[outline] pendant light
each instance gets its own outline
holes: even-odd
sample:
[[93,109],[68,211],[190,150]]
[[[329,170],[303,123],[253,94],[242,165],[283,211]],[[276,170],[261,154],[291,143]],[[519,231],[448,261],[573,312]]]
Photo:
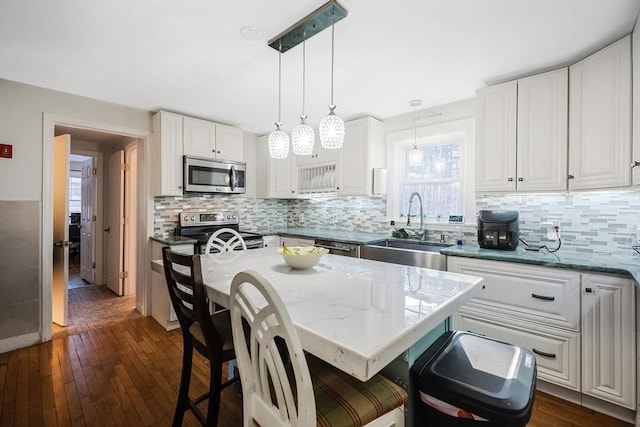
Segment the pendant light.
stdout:
[[295,126],[292,130],[291,135],[293,153],[299,155],[311,155],[313,151],[315,136],[313,128],[304,122],[308,118],[305,114],[305,84],[306,42],[306,32],[303,35],[304,39],[303,44],[303,64],[302,87],[302,113],[300,117],[301,123]]
[[[410,166],[421,166],[423,159],[423,154],[422,150],[417,147],[417,120],[419,120],[419,116],[415,116],[413,120],[414,130],[414,138],[413,149],[409,152],[409,156],[408,160]],[[411,107],[416,108],[422,104],[422,100],[414,99],[409,102]]]
[[278,159],[285,159],[288,155],[290,142],[288,134],[279,128],[282,126],[281,119],[281,68],[282,46],[279,46],[278,93],[278,120],[275,124],[277,129],[270,133],[268,140],[269,153],[271,158]]
[[321,144],[323,148],[333,149],[337,149],[342,147],[344,141],[345,131],[344,121],[340,117],[336,115],[334,111],[336,107],[333,100],[334,84],[334,50],[335,5],[332,14],[332,25],[331,48],[331,96],[329,108],[329,114],[321,120],[319,128]]

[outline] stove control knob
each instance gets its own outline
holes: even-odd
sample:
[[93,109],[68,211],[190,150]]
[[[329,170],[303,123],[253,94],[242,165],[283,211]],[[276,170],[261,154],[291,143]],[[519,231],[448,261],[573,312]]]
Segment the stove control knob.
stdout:
[[191,216],[190,219],[191,221],[195,221],[195,216]]
[[232,219],[236,219],[236,215],[232,215]]

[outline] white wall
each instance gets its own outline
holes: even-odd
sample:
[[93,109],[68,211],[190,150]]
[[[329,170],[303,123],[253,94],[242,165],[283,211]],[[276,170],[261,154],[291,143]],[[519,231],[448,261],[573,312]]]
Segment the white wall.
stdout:
[[51,90],[0,79],[0,142],[13,145],[13,159],[0,158],[0,200],[42,200],[42,138],[44,113],[103,123],[151,133],[151,116],[150,112]]

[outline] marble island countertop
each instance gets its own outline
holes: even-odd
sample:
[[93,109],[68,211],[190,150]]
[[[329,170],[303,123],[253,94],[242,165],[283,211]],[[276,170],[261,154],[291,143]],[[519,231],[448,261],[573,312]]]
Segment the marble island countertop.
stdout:
[[[231,281],[238,272],[248,269],[257,271],[270,281],[281,296],[291,316],[305,350],[361,380],[367,380],[406,350],[426,336],[479,291],[482,279],[477,277],[328,254],[322,257],[318,265],[308,270],[292,270],[271,247],[242,252],[229,262],[219,263],[214,256],[202,256],[202,273],[209,297],[215,302],[228,307]],[[152,264],[153,271],[162,272],[162,261],[154,260]]]
[[449,256],[454,256],[530,264],[562,268],[618,274],[632,276],[636,282],[640,285],[640,255],[631,255],[626,256],[586,253],[564,250],[552,253],[545,250],[535,251],[527,251],[521,245],[514,251],[483,249],[474,244],[460,246],[453,246],[442,249],[440,253]]

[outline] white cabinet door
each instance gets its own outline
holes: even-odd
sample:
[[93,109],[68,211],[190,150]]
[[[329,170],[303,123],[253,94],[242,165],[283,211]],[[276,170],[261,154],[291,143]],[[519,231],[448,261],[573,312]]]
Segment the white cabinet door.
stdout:
[[183,116],[184,136],[184,154],[190,156],[209,158],[216,158],[216,124],[209,121]]
[[569,112],[569,190],[627,186],[631,183],[631,44],[630,35],[569,67],[570,89]]
[[338,160],[338,154],[339,150],[335,149],[326,149],[321,146],[318,130],[315,130],[315,139],[313,153],[307,156],[297,156],[297,164],[303,166],[312,165],[327,164],[331,163],[335,164]]
[[517,80],[480,89],[476,92],[476,191],[515,191],[516,187],[516,125]]
[[580,390],[580,333],[511,320],[507,321],[493,317],[489,311],[483,316],[477,316],[462,309],[453,318],[455,330],[463,330],[483,335],[529,349],[536,355],[538,378],[558,385],[578,391]]
[[216,124],[215,132],[216,152],[216,157],[219,159],[244,162],[244,135],[242,129],[226,125]]
[[268,147],[268,135],[257,138],[256,155],[256,196],[259,198],[295,198],[297,195],[297,174],[296,157],[290,153],[286,159],[272,159],[269,154]]
[[517,101],[517,181],[516,186],[518,191],[544,191],[567,190],[567,151],[568,139],[567,135],[568,121],[568,68],[553,71],[518,80]]
[[183,180],[182,172],[183,156],[183,124],[181,115],[162,111],[160,111],[153,116],[153,134],[151,148],[151,164],[155,166],[151,168],[151,191],[154,196],[178,196],[183,194],[182,184]]
[[582,361],[583,369],[582,374],[583,392],[588,394],[631,409],[635,409],[636,397],[636,355],[635,340],[636,336],[635,323],[635,284],[629,279],[612,276],[582,274],[582,326],[583,342]]
[[268,236],[263,236],[263,243],[264,247],[270,247],[277,248],[277,247],[281,246],[281,240],[280,236],[276,235],[270,235]]
[[381,122],[371,117],[364,118],[345,123],[345,140],[342,148],[338,150],[337,185],[338,195],[371,195],[373,191],[373,168],[385,168],[384,137],[383,126]]
[[632,83],[633,87],[632,94],[633,127],[632,131],[633,137],[632,166],[632,179],[635,186],[640,185],[640,15],[636,22],[635,28],[632,34],[632,68],[633,72]]

